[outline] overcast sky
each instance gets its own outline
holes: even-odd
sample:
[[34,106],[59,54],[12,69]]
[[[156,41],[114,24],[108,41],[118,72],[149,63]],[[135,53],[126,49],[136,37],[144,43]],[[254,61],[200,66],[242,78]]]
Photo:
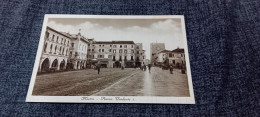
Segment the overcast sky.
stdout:
[[67,32],[71,34],[77,34],[81,28],[81,33],[84,37],[89,38],[93,38],[97,41],[109,41],[113,40],[132,41],[136,43],[143,43],[143,48],[146,52],[146,58],[150,60],[150,43],[165,43],[166,50],[172,50],[178,47],[183,48],[183,40],[181,26],[181,19],[98,19],[76,18],[50,18],[48,22],[48,26],[58,31]]

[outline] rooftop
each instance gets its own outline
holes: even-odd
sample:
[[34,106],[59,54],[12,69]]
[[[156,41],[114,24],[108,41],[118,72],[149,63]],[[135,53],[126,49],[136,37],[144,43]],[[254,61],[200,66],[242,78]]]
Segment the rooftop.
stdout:
[[167,53],[172,51],[169,50],[164,50],[159,53]]
[[177,49],[170,51],[173,52],[180,53],[184,53],[184,49],[177,48]]
[[136,44],[132,41],[95,41],[94,44]]

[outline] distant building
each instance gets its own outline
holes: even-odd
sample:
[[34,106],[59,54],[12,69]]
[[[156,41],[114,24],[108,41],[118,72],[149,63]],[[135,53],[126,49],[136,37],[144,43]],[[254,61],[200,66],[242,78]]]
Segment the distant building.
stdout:
[[150,60],[148,59],[144,59],[144,65],[146,65],[150,64]]
[[145,50],[143,50],[143,48],[142,43],[136,43],[136,49],[135,47],[136,53],[136,64],[135,62],[136,66],[136,67],[140,67],[144,65],[144,61],[143,61],[145,58]]
[[70,37],[64,34],[49,27],[47,27],[46,30],[44,38],[44,42],[42,54],[40,60],[39,69],[38,67],[38,72],[46,72],[51,71],[62,70],[66,69],[67,63],[67,61],[69,57],[69,48],[71,41]]
[[157,57],[158,57],[157,62],[156,64],[159,65],[165,64],[168,65],[172,65],[176,67],[181,67],[179,66],[184,65],[186,64],[185,60],[185,56],[184,49],[177,48],[177,49],[171,51],[169,50],[164,50],[159,53]]
[[176,49],[171,51],[168,55],[169,63],[171,65],[175,65],[173,66],[179,67],[181,65],[185,65],[186,64],[185,57],[184,49],[180,49],[178,48]]
[[158,55],[161,51],[165,50],[165,44],[163,43],[151,43],[150,46],[150,56],[151,62],[150,60],[151,64],[156,65],[158,57]]
[[157,58],[157,63],[160,64],[161,64],[167,59],[168,55],[171,51],[169,50],[164,50],[162,51],[157,54],[158,60]]
[[140,43],[136,44],[132,41],[93,41],[94,57],[91,61],[94,63],[98,61],[99,61],[99,65],[100,63],[102,67],[118,68],[123,67],[138,67],[142,65],[143,63],[143,59],[145,59],[145,56],[144,51],[142,48],[142,44]]
[[94,68],[94,66],[97,61],[94,60],[94,55],[95,51],[94,42],[95,44],[94,39],[94,38],[90,39],[86,39],[88,40],[88,47],[87,52],[88,50],[87,55],[87,68]]

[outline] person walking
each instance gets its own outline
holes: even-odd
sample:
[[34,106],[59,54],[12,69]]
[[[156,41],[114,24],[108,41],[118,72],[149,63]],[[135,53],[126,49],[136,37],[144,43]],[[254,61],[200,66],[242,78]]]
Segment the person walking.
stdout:
[[100,66],[101,68],[100,63],[99,61],[96,66],[97,71],[98,69],[98,75],[100,72]]
[[149,73],[151,73],[151,64],[148,64]]
[[170,74],[173,74],[173,67],[174,66],[170,65]]

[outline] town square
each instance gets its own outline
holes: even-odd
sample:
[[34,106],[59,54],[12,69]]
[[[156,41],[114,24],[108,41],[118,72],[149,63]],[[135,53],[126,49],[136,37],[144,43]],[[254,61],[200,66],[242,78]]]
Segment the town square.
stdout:
[[[41,56],[38,65],[37,73],[32,95],[47,96],[155,96],[190,97],[186,64],[185,51],[183,47],[183,41],[180,36],[181,32],[179,24],[181,20],[165,19],[151,20],[148,24],[146,20],[129,20],[129,24],[126,25],[122,20],[92,20],[82,20],[74,19],[74,23],[81,22],[77,25],[73,26],[71,20],[50,19],[44,33],[44,40],[42,45]],[[176,33],[167,32],[168,26],[175,27]],[[150,31],[155,31],[153,37],[149,37]],[[114,22],[114,25],[112,25],[104,24],[104,22]],[[93,24],[93,30],[88,29],[86,23],[90,28]],[[136,33],[130,35],[129,32],[134,32]],[[68,24],[71,28],[65,28]],[[106,37],[101,35],[106,33]],[[161,33],[161,30],[166,31]],[[70,29],[73,28],[72,33]],[[101,30],[102,32],[97,32]]]

